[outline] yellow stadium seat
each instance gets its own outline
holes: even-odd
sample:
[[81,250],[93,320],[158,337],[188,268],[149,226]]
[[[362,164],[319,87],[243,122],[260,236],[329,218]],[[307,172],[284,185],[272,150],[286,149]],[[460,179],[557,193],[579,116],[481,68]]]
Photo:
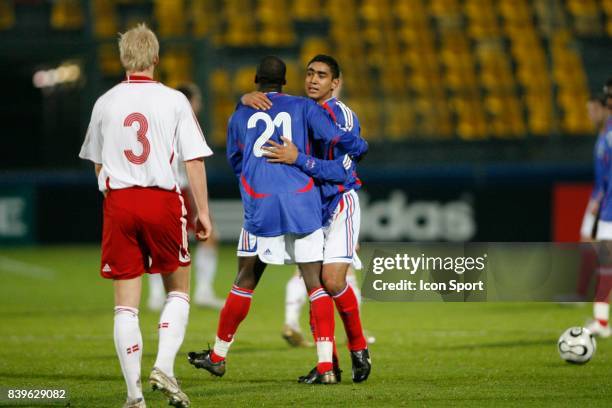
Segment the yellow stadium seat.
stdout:
[[284,92],[294,95],[304,95],[304,88],[305,66],[295,61],[289,60],[285,60],[287,69],[286,74],[286,84],[284,88]]
[[0,30],[6,30],[12,28],[15,23],[15,14],[13,1],[9,0],[0,0]]
[[331,49],[330,44],[328,40],[322,37],[309,37],[304,40],[301,47],[299,60],[301,65],[305,67],[308,62],[317,54],[324,54],[328,55],[331,54]]
[[101,44],[98,48],[97,57],[98,55],[98,63],[101,72],[103,76],[108,77],[112,77],[119,76],[125,71],[120,63],[118,47],[114,44],[107,43],[105,44]]
[[176,87],[181,84],[192,81],[192,72],[193,68],[192,57],[192,53],[190,49],[183,47],[173,47],[173,48],[164,52],[162,58],[160,58],[160,72],[163,82],[172,87]]
[[[214,96],[219,96],[224,94],[229,95],[232,87],[229,72],[223,69],[217,69],[210,74],[209,79],[209,85]],[[253,77],[254,80],[254,74]]]
[[50,19],[50,24],[52,28],[59,30],[73,30],[82,28],[84,21],[83,11],[80,0],[55,0],[52,4]]
[[244,66],[239,68],[234,75],[232,83],[233,85],[233,90],[234,94],[238,95],[242,95],[255,90],[255,85],[254,81],[256,68],[255,66]]
[[323,13],[322,3],[321,0],[295,0],[293,3],[292,14],[296,20],[303,20],[307,21],[312,20],[320,20],[324,14]]
[[161,37],[168,37],[181,36],[186,33],[187,23],[184,0],[178,0],[170,1],[164,0],[154,0],[154,15],[158,24],[157,25],[157,34]]
[[219,18],[220,18],[217,7],[215,5],[213,0],[192,0],[191,3],[191,10],[190,10],[193,23],[192,32],[196,37],[203,37],[209,35],[213,35],[218,30],[219,24]]
[[409,102],[404,98],[402,99],[385,99],[383,104],[384,108],[383,110],[384,114],[383,122],[384,126],[384,133],[387,138],[391,140],[400,140],[413,132],[414,124],[414,113]]

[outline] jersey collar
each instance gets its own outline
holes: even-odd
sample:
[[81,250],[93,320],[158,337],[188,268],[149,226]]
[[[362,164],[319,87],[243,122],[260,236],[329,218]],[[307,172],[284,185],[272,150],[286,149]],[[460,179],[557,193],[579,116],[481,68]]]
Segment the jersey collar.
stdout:
[[123,83],[153,83],[158,82],[147,76],[137,75],[127,75],[125,81],[124,79]]
[[336,99],[338,99],[334,96],[330,97],[332,98],[327,99],[324,103],[326,103],[326,104],[331,102],[335,100]]

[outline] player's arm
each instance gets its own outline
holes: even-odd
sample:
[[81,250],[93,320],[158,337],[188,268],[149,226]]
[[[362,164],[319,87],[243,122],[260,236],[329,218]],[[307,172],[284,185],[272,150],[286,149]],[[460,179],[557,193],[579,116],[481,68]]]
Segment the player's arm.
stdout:
[[268,145],[261,147],[264,152],[264,156],[268,157],[268,162],[294,165],[308,175],[320,181],[336,183],[343,183],[349,175],[349,171],[352,161],[348,155],[335,160],[326,160],[318,159],[298,151],[297,146],[290,140],[281,135],[284,144],[281,145],[270,139]]
[[347,152],[347,154],[358,161],[363,156],[368,152],[368,145],[366,141],[353,131],[347,130],[340,128],[324,110],[315,103],[307,104],[306,120],[309,127],[312,131],[312,135],[314,139],[323,141],[327,143],[334,143],[340,148]]
[[209,212],[207,180],[205,166],[203,158],[196,159],[185,161],[185,167],[190,188],[191,193],[197,209],[197,224],[196,232],[197,238],[202,241],[207,240],[211,233],[212,227]]
[[265,93],[257,91],[255,91],[243,95],[240,99],[240,101],[243,105],[248,106],[255,109],[262,110],[267,110],[272,107],[272,103]]
[[204,158],[213,154],[206,142],[204,135],[199,125],[188,101],[184,95],[180,95],[179,104],[177,134],[178,149],[185,163],[185,169],[190,188],[196,207],[197,212],[196,235],[198,240],[205,240],[210,236],[212,229],[212,225],[209,214],[207,181],[204,162]]

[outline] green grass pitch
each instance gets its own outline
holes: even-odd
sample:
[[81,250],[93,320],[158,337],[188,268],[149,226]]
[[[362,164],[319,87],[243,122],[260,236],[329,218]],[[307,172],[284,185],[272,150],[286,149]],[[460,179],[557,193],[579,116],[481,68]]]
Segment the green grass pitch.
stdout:
[[[612,406],[612,339],[599,341],[594,359],[582,367],[561,362],[556,350],[556,339],[566,327],[582,324],[592,307],[566,308],[544,303],[364,303],[362,315],[365,326],[378,340],[371,348],[373,371],[368,382],[355,385],[350,380],[350,363],[340,319],[335,320],[345,380],[339,386],[306,386],[295,382],[298,376],[306,373],[316,362],[314,349],[292,349],[279,337],[284,315],[284,286],[292,271],[290,267],[270,267],[254,296],[250,314],[240,328],[228,359],[228,371],[222,379],[212,377],[207,372],[193,369],[186,361],[186,352],[201,349],[213,341],[219,312],[192,307],[187,335],[176,364],[176,372],[184,390],[191,398],[193,407],[320,406],[380,407],[385,406],[542,406]],[[120,407],[125,399],[125,388],[112,340],[113,308],[111,283],[99,277],[99,250],[96,246],[0,249],[0,387],[68,389],[72,407]],[[155,357],[157,315],[142,306],[140,322],[144,340],[143,380],[147,378]],[[233,247],[223,247],[220,256],[220,266],[216,286],[219,296],[226,296],[234,276],[236,261]],[[162,394],[151,392],[147,384],[144,396],[149,407],[167,406]]]

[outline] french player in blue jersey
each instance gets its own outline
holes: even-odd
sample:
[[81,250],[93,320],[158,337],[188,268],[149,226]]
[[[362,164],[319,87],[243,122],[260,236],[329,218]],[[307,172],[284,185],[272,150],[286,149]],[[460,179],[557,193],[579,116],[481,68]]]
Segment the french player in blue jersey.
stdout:
[[598,259],[597,248],[595,237],[600,205],[605,191],[606,164],[608,160],[606,145],[606,125],[609,115],[604,96],[594,95],[588,101],[586,105],[589,119],[598,133],[593,153],[593,160],[594,180],[592,192],[584,213],[580,229],[580,240],[583,244],[580,248],[580,262],[578,279],[575,293],[560,297],[559,300],[563,302],[583,302],[588,300],[587,295],[592,277],[597,269]]
[[[357,176],[355,163],[348,151],[333,141],[318,140],[315,144],[312,155],[299,150],[291,140],[283,139],[283,145],[270,140],[264,149],[270,162],[291,164],[316,180],[320,184],[323,207],[323,212],[325,244],[322,276],[325,289],[331,294],[344,324],[353,367],[352,374],[353,382],[362,382],[368,378],[371,368],[369,353],[360,318],[358,300],[352,287],[347,282],[347,270],[357,255],[355,250],[357,246],[360,223],[360,213],[359,202],[356,190],[361,189],[361,182]],[[325,55],[317,55],[308,63],[305,85],[307,95],[325,109],[332,118],[341,128],[354,134],[356,138],[360,138],[360,126],[357,116],[341,101],[333,95],[340,85],[340,66],[333,57]],[[248,103],[261,104],[265,107],[275,108],[274,100],[268,101],[260,94],[251,94],[243,96],[243,102]],[[299,378],[306,383],[317,374],[314,368],[308,375]],[[337,356],[334,356],[335,369],[338,373]]]
[[367,153],[367,143],[352,132],[338,126],[323,108],[310,99],[282,94],[282,87],[285,83],[285,63],[277,57],[264,57],[258,67],[255,82],[274,104],[273,108],[265,112],[242,105],[238,106],[228,123],[227,154],[228,160],[239,182],[244,209],[244,225],[238,245],[239,269],[235,282],[221,312],[214,349],[198,353],[189,353],[189,361],[198,368],[203,368],[220,377],[225,373],[225,358],[240,323],[247,315],[253,292],[267,264],[297,263],[309,293],[314,324],[318,359],[316,371],[310,383],[337,383],[332,361],[334,328],[333,301],[321,284],[321,265],[324,249],[323,215],[320,191],[312,177],[297,167],[269,163],[262,148],[270,139],[281,143],[281,135],[290,140],[302,153],[310,154],[312,142],[335,144],[344,150],[351,156],[357,158]]
[[608,154],[606,147],[606,131],[610,124],[610,115],[606,105],[605,97],[597,96],[593,96],[587,104],[587,108],[590,120],[598,130],[598,134],[593,153],[593,157],[594,183],[592,193],[584,215],[580,233],[582,241],[591,241],[594,237],[594,227],[596,223],[600,204],[603,198],[607,178],[606,169],[609,161]]
[[[594,190],[592,200],[600,198],[598,205],[599,209],[599,219],[597,223],[596,240],[602,241],[602,246],[606,249],[605,253],[610,254],[612,235],[612,163],[612,118],[611,114],[612,108],[612,77],[604,87],[606,105],[609,115],[600,136],[601,140],[596,148],[595,165],[596,184]],[[600,264],[595,297],[593,305],[594,319],[587,324],[587,328],[595,335],[602,337],[609,337],[612,333],[609,324],[609,299],[612,288],[612,261],[609,256],[600,257]],[[603,148],[599,147],[601,142]]]

